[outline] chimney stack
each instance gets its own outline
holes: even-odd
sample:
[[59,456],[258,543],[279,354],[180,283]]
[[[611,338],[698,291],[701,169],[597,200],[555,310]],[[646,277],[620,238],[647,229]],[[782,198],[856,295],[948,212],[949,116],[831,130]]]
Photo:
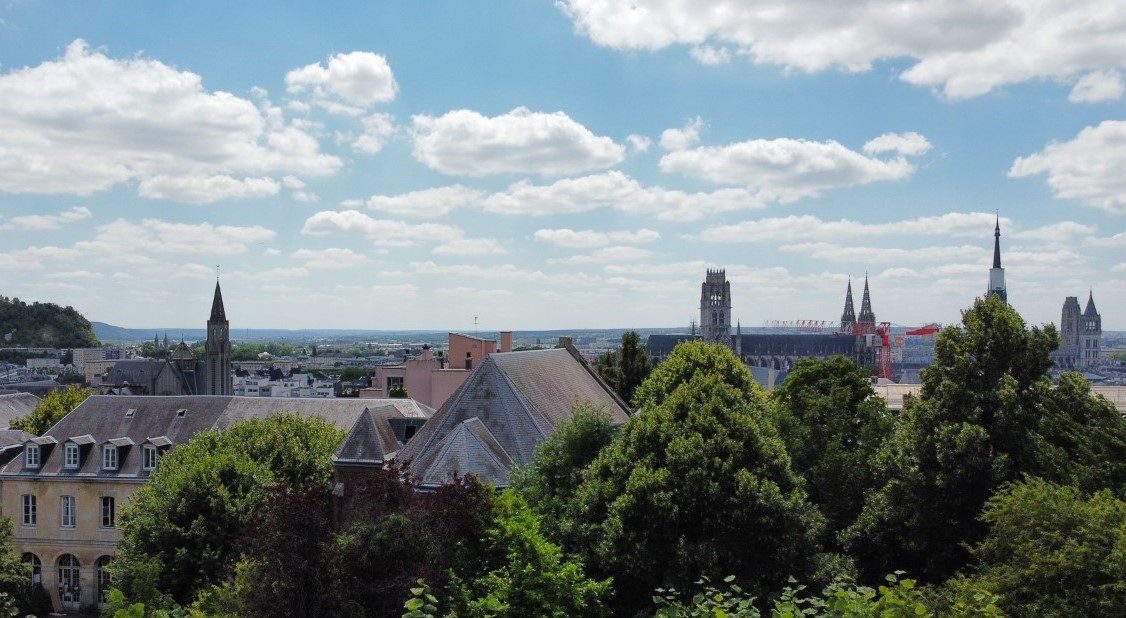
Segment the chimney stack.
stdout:
[[500,352],[511,352],[513,349],[513,331],[500,331]]

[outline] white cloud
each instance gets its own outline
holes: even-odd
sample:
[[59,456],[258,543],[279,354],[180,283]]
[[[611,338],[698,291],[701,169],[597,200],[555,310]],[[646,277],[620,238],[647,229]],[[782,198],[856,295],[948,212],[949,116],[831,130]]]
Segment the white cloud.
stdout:
[[583,273],[546,273],[540,270],[532,270],[509,264],[486,266],[474,264],[440,265],[432,261],[411,263],[416,273],[424,275],[449,276],[461,279],[468,278],[494,279],[537,283],[551,285],[593,285],[602,282],[599,277]]
[[649,258],[653,255],[653,251],[630,246],[613,246],[595,250],[589,254],[573,256],[569,258],[559,259],[549,259],[548,263],[567,264],[602,264],[639,261]]
[[[285,173],[321,175],[333,174],[343,165],[338,158],[322,153],[314,136],[283,119],[281,111],[265,102],[260,106],[226,92],[205,90],[200,75],[175,69],[158,61],[135,57],[119,60],[89,49],[83,40],[75,40],[61,58],[0,74],[0,190],[18,193],[66,193],[86,195],[135,180],[148,190],[163,177],[201,178],[205,177]],[[246,183],[227,183],[239,195],[247,193]]]
[[446,242],[434,248],[431,253],[442,255],[452,255],[473,256],[497,254],[503,254],[507,252],[502,244],[493,239],[471,238],[463,238]]
[[663,131],[660,138],[660,145],[662,149],[670,151],[677,151],[686,149],[697,145],[700,141],[700,130],[703,126],[703,120],[699,117],[696,118],[686,123],[684,127],[680,128],[670,128]]
[[915,132],[899,133],[886,133],[875,138],[866,143],[863,147],[864,153],[875,154],[887,152],[894,152],[906,156],[918,156],[926,153],[931,149],[931,145],[925,137]]
[[303,262],[304,267],[311,269],[345,269],[354,267],[364,262],[366,258],[363,254],[344,248],[327,248],[322,250],[300,249],[290,254],[294,259]]
[[[952,212],[941,215],[872,224],[846,219],[827,221],[811,215],[794,215],[751,220],[733,224],[708,227],[699,234],[699,239],[708,242],[737,243],[753,243],[765,241],[828,240],[845,238],[902,236],[909,235],[936,235],[978,237],[985,238],[991,236],[995,220],[995,214],[979,212],[965,213]],[[1007,228],[1013,223],[1004,217],[1000,222]]]
[[574,230],[566,228],[558,229],[539,229],[534,234],[535,240],[561,247],[576,248],[593,248],[605,246],[614,243],[633,244],[653,242],[660,239],[660,234],[654,230],[644,229],[633,231],[600,232],[592,230]]
[[412,117],[412,130],[415,158],[429,167],[446,174],[476,176],[505,173],[524,173],[551,176],[575,173],[612,166],[624,160],[625,149],[608,137],[598,136],[562,112],[542,113],[519,107],[505,114],[489,118],[475,111],[464,109],[451,111],[439,117],[417,115]]
[[647,152],[652,144],[652,140],[646,136],[638,134],[631,134],[626,137],[626,140],[629,145],[631,153],[637,154]]
[[354,151],[370,154],[379,153],[387,139],[396,133],[393,116],[383,113],[376,113],[362,119],[363,131],[352,143]]
[[327,64],[315,63],[289,71],[284,78],[289,93],[295,95],[311,93],[316,103],[332,113],[348,115],[360,115],[364,108],[379,103],[391,102],[396,96],[398,89],[393,73],[385,57],[371,52],[358,51],[349,53],[342,53],[329,57]]
[[619,170],[580,177],[561,179],[548,185],[536,185],[526,181],[516,182],[503,191],[491,194],[482,200],[481,206],[484,211],[506,214],[540,216],[581,213],[603,208],[610,208],[632,214],[650,214],[660,219],[684,221],[698,219],[710,213],[751,209],[764,207],[766,203],[742,189],[724,189],[712,192],[691,193],[654,186],[647,187]]
[[1060,242],[1069,242],[1078,237],[1091,236],[1097,232],[1096,226],[1082,224],[1072,221],[1062,221],[1035,228],[1018,232],[1013,235],[1014,238],[1036,240],[1053,243]]
[[[756,139],[718,147],[710,146],[670,152],[661,157],[660,168],[667,173],[678,173],[719,183],[745,185],[759,202],[791,202],[804,197],[817,197],[825,190],[884,181],[902,180],[913,174],[915,166],[902,155],[889,159],[870,157],[847,148],[835,141],[820,142],[784,138],[772,140]],[[905,148],[910,146],[899,144],[891,147]],[[883,136],[877,140],[889,141]],[[884,143],[876,147],[889,147]]]
[[784,252],[797,253],[816,259],[865,263],[882,263],[911,261],[934,262],[964,259],[968,260],[990,254],[988,248],[968,245],[956,246],[937,246],[917,247],[908,249],[884,247],[846,246],[825,242],[785,244],[778,248]]
[[72,261],[78,257],[79,253],[73,249],[51,246],[33,246],[22,249],[5,252],[0,252],[0,270],[39,270],[59,263]]
[[484,196],[480,191],[460,185],[450,185],[450,186],[430,188],[396,195],[374,195],[366,201],[366,205],[370,208],[398,216],[430,219],[444,216],[456,209],[465,208],[478,201]]
[[261,226],[247,226],[213,225],[208,223],[192,224],[171,222],[159,219],[143,219],[140,223],[120,219],[98,227],[94,240],[77,242],[74,248],[92,256],[100,256],[117,260],[124,259],[123,253],[188,253],[222,255],[231,255],[247,252],[249,245],[274,240],[277,232]]
[[239,179],[224,175],[196,176],[173,176],[159,175],[142,180],[137,189],[137,194],[142,197],[153,199],[163,199],[187,203],[210,203],[224,199],[265,197],[278,194],[280,187],[278,182],[268,177],[247,178]]
[[1111,268],[1111,272],[1122,273],[1126,273],[1126,262],[1121,262]]
[[463,231],[457,227],[433,223],[411,224],[400,221],[375,219],[354,209],[344,211],[322,211],[314,214],[306,220],[301,233],[306,235],[321,236],[333,234],[354,234],[369,238],[376,246],[391,247],[401,247],[410,246],[420,243],[439,242],[443,243],[463,237]]
[[691,48],[690,53],[695,60],[700,63],[706,65],[717,65],[730,63],[731,58],[731,53],[729,48],[725,47],[715,47],[708,45],[700,45]]
[[735,0],[700,0],[692,3],[657,0],[561,0],[557,3],[579,31],[599,45],[622,50],[657,50],[676,45],[691,46],[697,59],[706,63],[714,57],[700,50],[706,46],[731,48],[755,62],[811,72],[837,68],[852,72],[868,71],[876,61],[906,58],[914,61],[899,78],[914,85],[937,88],[948,98],[960,99],[981,95],[1001,86],[1042,78],[1064,80],[1089,71],[1122,68],[1126,54],[1126,15],[1119,0],[859,0],[851,3],[834,0],[740,2]]
[[1120,73],[1114,70],[1107,71],[1095,71],[1087,74],[1080,78],[1069,94],[1069,100],[1073,102],[1096,103],[1116,100],[1121,98],[1126,90],[1126,86]]
[[1072,141],[1051,143],[1039,152],[1015,160],[1009,172],[1009,177],[1018,178],[1044,173],[1048,175],[1048,184],[1057,198],[1076,199],[1100,209],[1117,214],[1126,213],[1126,174],[1121,173],[1126,167],[1126,121],[1107,120],[1094,127],[1085,127]]
[[71,208],[54,215],[25,215],[12,217],[4,221],[0,221],[0,229],[11,228],[16,228],[30,230],[52,230],[60,228],[62,225],[88,219],[93,215],[88,208],[79,206]]

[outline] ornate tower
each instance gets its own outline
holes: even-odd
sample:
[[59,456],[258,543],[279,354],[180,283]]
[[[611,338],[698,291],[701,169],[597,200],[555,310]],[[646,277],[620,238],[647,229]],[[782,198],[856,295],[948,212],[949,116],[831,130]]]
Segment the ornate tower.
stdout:
[[1060,333],[1061,339],[1061,350],[1065,350],[1069,349],[1078,350],[1080,346],[1079,335],[1081,328],[1081,320],[1082,312],[1079,305],[1077,297],[1072,296],[1068,296],[1065,300],[1061,313]]
[[231,370],[231,345],[229,337],[229,323],[226,317],[220,286],[217,279],[210,318],[207,323],[207,332],[206,349],[204,357],[204,395],[231,395],[233,390],[233,382]]
[[1081,327],[1079,335],[1080,343],[1080,366],[1092,366],[1097,365],[1100,359],[1101,323],[1101,316],[1097,311],[1093,299],[1093,292],[1089,292],[1089,297],[1081,321]]
[[846,293],[844,308],[840,321],[841,323],[840,327],[842,332],[846,332],[851,333],[856,323],[856,317],[854,309],[853,295],[851,287],[851,278],[849,278]]
[[701,285],[700,318],[701,334],[704,340],[717,343],[730,344],[730,334],[731,300],[730,283],[726,281],[725,270],[721,269],[707,269],[705,282]]
[[999,241],[1000,236],[999,223],[999,215],[995,225],[995,243],[992,267],[989,272],[989,279],[987,295],[992,294],[998,295],[1002,301],[1007,302],[1007,293],[1005,283],[1004,270],[1001,265],[1001,257]]
[[870,298],[868,277],[865,273],[865,278],[860,312],[856,322],[865,329],[865,332],[875,332],[876,319],[873,312]]

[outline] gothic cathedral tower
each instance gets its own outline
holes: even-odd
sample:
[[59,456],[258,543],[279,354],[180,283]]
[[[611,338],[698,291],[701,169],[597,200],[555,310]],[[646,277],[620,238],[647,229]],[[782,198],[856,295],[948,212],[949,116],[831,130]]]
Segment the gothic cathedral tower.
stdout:
[[731,294],[730,283],[726,281],[725,270],[721,269],[715,270],[708,268],[705,281],[701,287],[700,316],[701,335],[705,341],[730,345],[731,325]]
[[217,280],[210,317],[207,323],[207,338],[204,358],[205,370],[203,395],[231,395],[233,391],[233,384],[231,360],[231,345],[229,335],[229,323],[226,317],[220,286]]

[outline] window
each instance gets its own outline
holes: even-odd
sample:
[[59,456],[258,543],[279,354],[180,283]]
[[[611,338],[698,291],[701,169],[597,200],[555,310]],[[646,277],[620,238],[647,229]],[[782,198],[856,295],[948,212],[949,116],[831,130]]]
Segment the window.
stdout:
[[38,468],[40,464],[40,446],[35,444],[27,444],[25,452],[25,466],[29,468]]
[[126,419],[127,418],[133,418],[135,414],[136,410],[132,408],[128,408],[125,414]]
[[76,501],[74,496],[61,496],[61,526],[65,528],[73,528],[76,524]]
[[116,470],[118,466],[118,451],[117,447],[111,444],[108,444],[103,447],[103,470]]
[[185,418],[186,414],[186,409],[181,409],[176,410],[176,418]]
[[110,564],[111,556],[101,556],[96,563],[97,569],[98,597],[98,604],[105,604],[107,601],[107,594],[112,585],[112,577],[107,567]]
[[37,522],[37,497],[32,494],[25,494],[22,496],[23,504],[23,526],[36,526]]
[[42,564],[38,556],[29,552],[23,554],[21,558],[22,562],[30,565],[31,579],[32,585],[39,585],[42,580]]
[[145,445],[142,450],[142,466],[144,470],[153,470],[156,468],[158,459],[158,451],[156,447],[152,445]]
[[80,456],[78,444],[71,442],[65,443],[64,452],[64,468],[79,468]]
[[404,388],[404,378],[397,376],[392,376],[387,378],[387,390],[388,394],[392,391]]
[[105,496],[101,498],[102,522],[102,527],[107,528],[111,528],[115,527],[115,497]]

